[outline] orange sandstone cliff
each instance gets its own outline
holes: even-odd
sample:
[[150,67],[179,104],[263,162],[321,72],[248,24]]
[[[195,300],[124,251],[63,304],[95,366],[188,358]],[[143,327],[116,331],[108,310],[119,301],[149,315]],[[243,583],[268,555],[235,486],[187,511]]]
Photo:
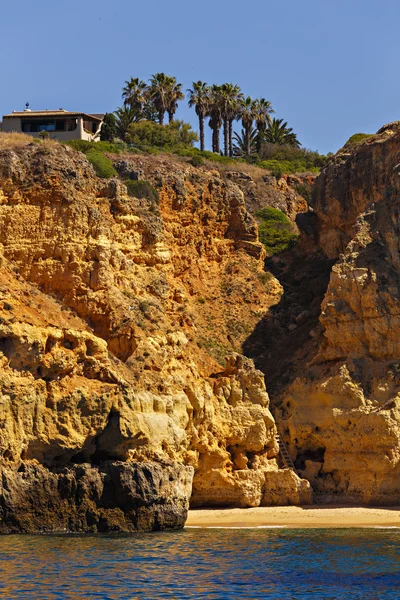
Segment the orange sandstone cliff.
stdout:
[[[188,506],[251,506],[318,502],[372,504],[399,504],[400,420],[399,270],[400,123],[391,123],[357,145],[346,145],[327,165],[315,182],[310,210],[298,191],[312,185],[313,177],[283,177],[278,180],[250,166],[193,166],[181,157],[124,154],[111,157],[120,176],[109,180],[99,179],[83,155],[53,142],[35,143],[23,138],[0,148],[0,532],[33,531],[127,531],[183,527]],[[267,204],[283,210],[302,232],[298,245],[281,254],[266,258],[252,214]],[[157,191],[159,200],[138,198],[128,192],[126,180],[147,180]],[[277,428],[286,442],[297,471],[282,468],[276,436]]]
[[[130,196],[122,178],[98,179],[83,154],[53,142],[36,143],[18,137],[18,143],[0,146],[0,472],[0,532],[59,531],[126,531],[183,527],[188,506],[251,506],[311,502],[311,486],[292,471],[279,468],[276,428],[262,374],[239,352],[263,316],[281,301],[283,287],[275,277],[264,278],[264,251],[257,238],[257,224],[245,208],[250,196],[229,176],[205,167],[195,168],[179,158],[129,155],[114,157],[116,167],[123,177],[148,180],[158,192],[159,202]],[[292,218],[297,210],[284,188],[282,197]]]
[[316,502],[343,502],[365,504],[400,504],[400,253],[399,246],[400,224],[400,123],[391,123],[356,146],[345,146],[330,162],[317,179],[312,200],[313,211],[299,219],[308,231],[292,256],[273,260],[271,265],[286,291],[279,304],[272,308],[258,325],[246,343],[249,352],[266,374],[268,388],[271,392],[280,431],[287,443],[300,475],[311,482]]

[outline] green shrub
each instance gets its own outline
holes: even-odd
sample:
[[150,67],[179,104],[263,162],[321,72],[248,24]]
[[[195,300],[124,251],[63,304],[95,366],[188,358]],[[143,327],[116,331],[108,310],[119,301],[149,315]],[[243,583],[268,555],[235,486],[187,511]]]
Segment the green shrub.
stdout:
[[158,192],[148,181],[144,180],[135,181],[129,179],[125,181],[129,195],[138,199],[144,198],[149,200],[153,202],[159,202],[159,196]]
[[258,274],[258,277],[261,283],[265,285],[266,284],[270,282],[274,277],[273,277],[272,273],[267,271],[268,272],[265,272]]
[[65,143],[77,151],[85,153],[92,148],[95,144],[91,142],[84,140],[73,140]]
[[102,151],[103,152],[107,152],[111,153],[118,154],[125,150],[126,149],[126,145],[125,143],[121,141],[115,142],[104,141],[100,141],[98,142],[92,142],[94,148]]
[[235,158],[225,156],[209,151],[200,151],[199,149],[192,147],[194,148],[178,148],[172,151],[173,153],[179,156],[186,157],[198,157],[214,162],[225,164],[232,164],[245,161]]
[[169,151],[176,149],[192,147],[194,142],[198,140],[197,134],[191,129],[191,125],[182,121],[177,120],[165,125],[161,125],[152,121],[140,121],[129,126],[126,138],[128,143],[147,151],[150,148],[157,148]]
[[328,157],[320,154],[314,151],[289,145],[283,145],[267,143],[263,143],[259,153],[259,160],[257,163],[258,166],[269,170],[274,174],[306,172],[314,172],[318,173],[321,168],[327,163]]
[[155,147],[147,146],[143,146],[142,148],[143,152],[152,155],[156,155],[160,154],[160,149],[159,149]]
[[299,184],[295,185],[295,189],[297,193],[305,199],[308,205],[311,205],[312,195],[313,184],[304,182]]
[[278,165],[276,166],[275,166],[271,169],[271,173],[277,180],[283,177],[283,171],[282,166]]
[[116,116],[112,113],[105,113],[100,133],[100,140],[103,141],[112,142],[116,135]]
[[283,173],[288,174],[306,172],[319,173],[320,169],[319,167],[307,165],[307,164],[299,160],[292,161],[286,160],[279,160],[274,159],[270,160],[259,161],[257,164],[258,167],[271,171],[271,173],[279,178]]
[[259,220],[259,239],[264,245],[268,255],[271,255],[282,252],[295,244],[298,236],[294,229],[292,224],[283,212],[278,209],[270,207],[266,207],[255,213]]
[[197,167],[203,166],[205,162],[203,158],[203,157],[196,155],[192,157],[190,161],[189,161],[192,166]]
[[232,350],[231,346],[227,346],[223,345],[220,341],[209,337],[205,338],[200,336],[197,341],[197,345],[204,350],[212,357],[222,366],[225,366],[225,357],[230,354]]
[[78,151],[82,152],[86,154],[90,150],[94,150],[102,152],[119,153],[123,150],[125,146],[122,142],[116,143],[106,142],[108,141],[91,142],[84,140],[73,140],[66,143],[69,146],[73,148]]
[[349,138],[345,144],[345,146],[353,146],[358,144],[364,141],[373,136],[373,134],[357,133],[356,133]]
[[111,160],[107,157],[101,152],[94,148],[90,148],[86,153],[86,156],[88,160],[93,166],[97,176],[103,178],[107,179],[118,175],[114,168]]

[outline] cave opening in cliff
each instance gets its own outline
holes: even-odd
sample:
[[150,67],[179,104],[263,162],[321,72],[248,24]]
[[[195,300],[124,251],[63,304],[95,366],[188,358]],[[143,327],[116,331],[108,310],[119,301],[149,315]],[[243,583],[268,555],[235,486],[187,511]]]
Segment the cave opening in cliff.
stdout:
[[98,465],[108,460],[126,460],[126,456],[119,448],[124,440],[120,430],[120,414],[114,407],[109,414],[107,424],[101,433],[96,436],[94,441],[95,451],[91,457],[91,463],[94,465]]
[[310,461],[320,463],[324,463],[324,457],[326,449],[325,447],[316,447],[318,448],[304,450],[299,452],[296,459],[294,463],[296,468],[301,471],[306,468],[306,461]]

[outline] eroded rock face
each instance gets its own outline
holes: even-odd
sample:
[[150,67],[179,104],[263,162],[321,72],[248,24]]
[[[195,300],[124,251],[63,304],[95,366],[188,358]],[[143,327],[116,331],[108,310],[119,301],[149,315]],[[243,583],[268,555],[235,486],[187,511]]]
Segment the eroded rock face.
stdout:
[[236,170],[226,171],[224,175],[227,179],[234,182],[243,192],[247,209],[253,214],[265,206],[271,206],[284,212],[293,222],[299,213],[304,213],[308,211],[307,198],[311,196],[311,192],[315,178],[313,174],[283,175],[278,178],[270,174],[266,174],[265,170],[254,167],[247,167],[252,173],[246,173],[241,170]]
[[37,464],[31,463],[23,464],[18,471],[3,469],[0,487],[0,533],[71,532],[124,532],[178,529],[183,527],[187,516],[188,504],[191,489],[192,469],[178,464],[162,465],[154,463],[126,463],[109,461],[96,466],[85,464],[51,471]]
[[[274,421],[270,413],[262,374],[236,353],[257,318],[281,296],[282,288],[272,276],[267,288],[263,282],[263,250],[257,239],[257,226],[245,208],[243,193],[233,182],[223,180],[217,172],[193,168],[172,158],[129,156],[128,175],[147,178],[159,191],[160,203],[130,197],[122,180],[100,180],[82,155],[55,143],[22,145],[14,150],[0,150],[0,240],[2,251],[0,280],[0,466],[4,473],[4,495],[9,487],[3,522],[3,531],[34,531],[39,527],[34,512],[36,488],[38,505],[43,505],[47,493],[54,494],[54,501],[39,529],[96,529],[117,527],[122,531],[181,526],[191,494],[191,474],[194,469],[192,502],[197,506],[210,504],[252,506],[268,502],[266,472],[275,474],[270,488],[276,490],[280,477],[286,483],[280,496],[282,503],[309,501],[309,489],[300,496],[298,477],[288,486],[286,472],[278,468]],[[105,507],[96,495],[114,471],[140,474],[141,465],[147,465],[152,492],[146,496],[147,484],[137,488],[135,506],[127,491],[122,504],[118,495]],[[67,481],[75,482],[65,498],[55,491]],[[89,516],[79,507],[74,485],[84,489],[82,504]],[[225,369],[221,367],[222,357],[234,352]],[[22,516],[23,510],[32,515],[32,528]]]
[[336,260],[321,308],[320,320],[321,330],[316,351],[308,356],[308,365],[281,395],[280,424],[300,473],[312,483],[317,501],[360,502],[366,504],[398,504],[400,497],[399,477],[400,463],[400,417],[398,407],[400,400],[400,352],[399,237],[400,179],[397,168],[400,152],[400,124],[391,124],[354,149],[340,153],[321,175],[317,183],[315,209],[319,223],[319,245],[326,256]]
[[[308,482],[300,480],[295,473],[291,472],[292,478],[287,479],[289,471],[278,469],[276,461],[278,446],[275,438],[276,430],[275,422],[269,410],[269,398],[266,392],[264,380],[261,372],[254,369],[251,361],[241,356],[233,356],[227,362],[227,369],[215,380],[214,392],[220,407],[217,418],[213,420],[213,444],[205,443],[205,439],[198,445],[199,451],[198,463],[196,467],[191,504],[193,507],[206,506],[237,506],[244,507],[277,504],[276,498],[280,497],[280,504],[310,504],[312,498],[311,489]],[[209,441],[211,431],[206,435]],[[284,482],[292,482],[285,487]]]

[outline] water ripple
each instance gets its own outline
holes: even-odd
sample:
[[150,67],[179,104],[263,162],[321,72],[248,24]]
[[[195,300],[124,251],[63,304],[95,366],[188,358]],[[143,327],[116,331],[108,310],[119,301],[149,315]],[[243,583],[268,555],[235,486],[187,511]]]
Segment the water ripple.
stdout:
[[188,529],[180,532],[125,536],[118,535],[6,536],[0,538],[0,598],[39,600],[100,599],[104,600],[163,599],[167,598],[224,600],[299,599],[398,599],[400,595],[400,531],[377,529],[313,530],[267,529],[221,530]]

